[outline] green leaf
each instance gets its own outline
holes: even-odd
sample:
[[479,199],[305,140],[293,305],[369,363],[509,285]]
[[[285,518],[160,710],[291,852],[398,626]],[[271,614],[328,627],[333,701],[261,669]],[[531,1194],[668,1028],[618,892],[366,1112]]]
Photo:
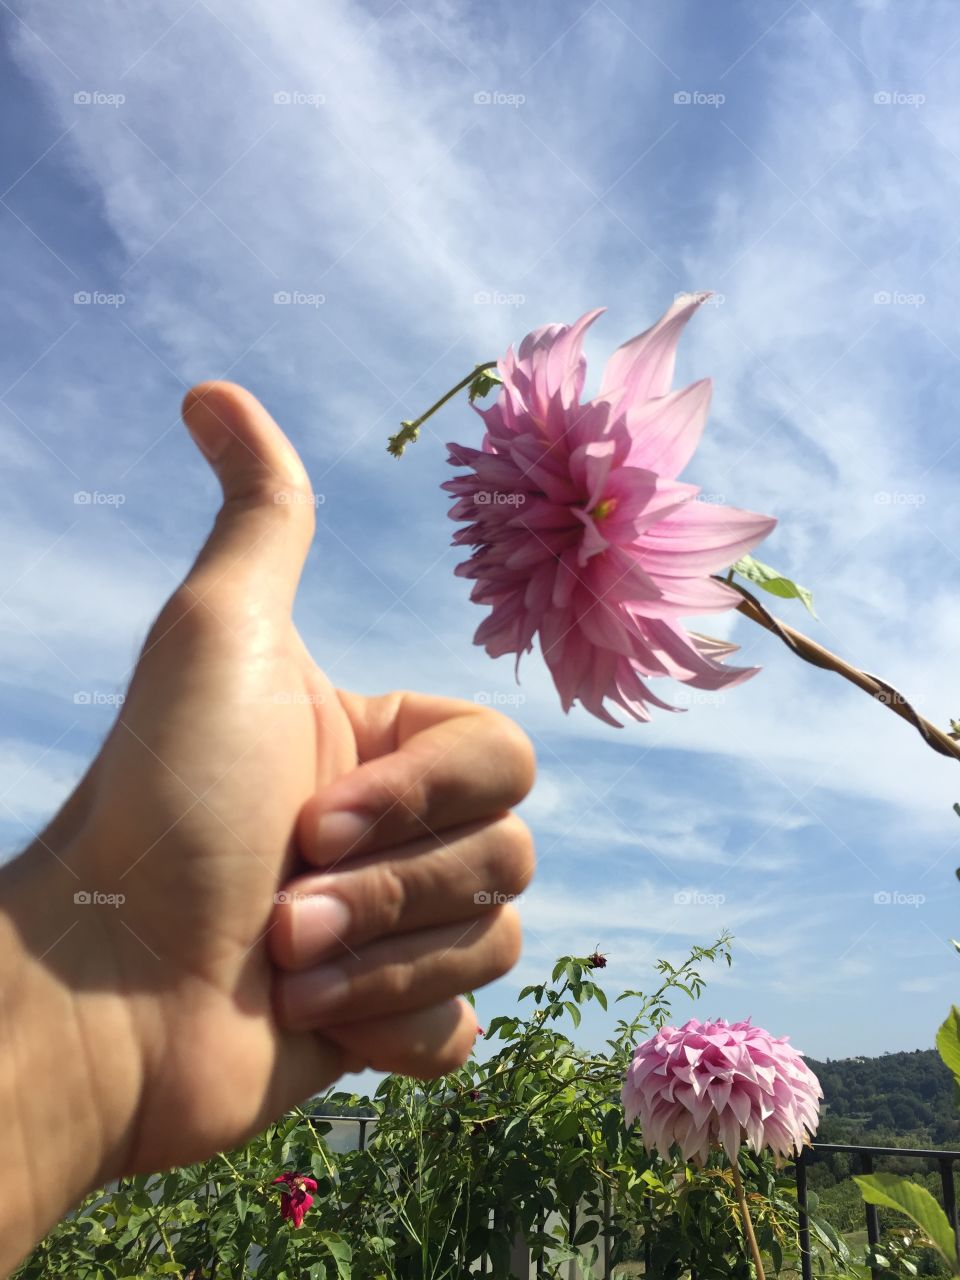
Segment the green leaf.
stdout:
[[331,1255],[336,1266],[338,1280],[351,1280],[352,1251],[348,1242],[338,1234],[330,1233],[323,1236],[323,1243]]
[[958,1264],[954,1235],[946,1214],[930,1192],[907,1179],[893,1174],[856,1175],[853,1180],[857,1183],[866,1202],[894,1209],[905,1214],[918,1225],[947,1263],[954,1269]]
[[489,369],[478,374],[471,383],[469,389],[469,402],[472,403],[477,399],[485,397],[495,387],[501,385],[501,379]]
[[795,598],[800,600],[814,618],[818,617],[813,607],[812,591],[799,585],[769,566],[748,555],[743,557],[732,566],[732,570],[764,590],[781,598]]
[[941,1058],[954,1077],[955,1082],[960,1086],[960,1009],[953,1005],[946,1019],[939,1029],[936,1038],[936,1047]]
[[596,1237],[600,1228],[600,1222],[596,1219],[591,1219],[584,1222],[577,1230],[573,1238],[572,1243],[575,1247],[579,1247],[588,1243]]
[[566,1001],[565,1006],[573,1022],[575,1027],[579,1027],[581,1020],[581,1013],[577,1005],[571,1001]]

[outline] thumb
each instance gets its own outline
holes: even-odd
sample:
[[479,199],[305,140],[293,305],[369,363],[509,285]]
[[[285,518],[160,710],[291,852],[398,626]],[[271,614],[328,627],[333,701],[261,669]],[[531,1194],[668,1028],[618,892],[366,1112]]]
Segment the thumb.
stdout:
[[225,498],[213,529],[186,581],[202,594],[217,583],[225,590],[238,590],[246,600],[270,601],[289,610],[314,532],[314,497],[302,461],[275,421],[252,394],[234,383],[214,381],[195,385],[185,396],[182,411],[185,424],[217,475]]

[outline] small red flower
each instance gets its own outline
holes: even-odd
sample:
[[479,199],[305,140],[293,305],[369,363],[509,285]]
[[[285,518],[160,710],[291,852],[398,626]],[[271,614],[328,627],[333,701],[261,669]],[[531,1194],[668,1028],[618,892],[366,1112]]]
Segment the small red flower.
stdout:
[[591,969],[601,969],[606,967],[607,963],[606,956],[598,952],[594,952],[588,959],[588,963]]
[[304,1175],[293,1173],[286,1173],[274,1179],[273,1183],[284,1183],[289,1190],[283,1192],[281,1196],[281,1214],[284,1219],[292,1220],[295,1228],[300,1228],[306,1213],[313,1203],[313,1196],[309,1193],[317,1191],[317,1183],[314,1179]]
[[484,1028],[478,1025],[476,1032],[476,1036],[481,1038],[485,1038],[486,1032]]

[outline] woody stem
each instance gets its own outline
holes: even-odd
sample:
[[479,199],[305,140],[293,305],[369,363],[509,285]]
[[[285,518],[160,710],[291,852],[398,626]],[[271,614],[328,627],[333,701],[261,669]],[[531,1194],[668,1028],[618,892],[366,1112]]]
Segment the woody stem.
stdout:
[[757,1280],[765,1280],[765,1274],[758,1245],[746,1200],[744,1189],[740,1172],[738,1159],[733,1159],[731,1164],[734,1186],[742,1218],[744,1235],[756,1270]]
[[720,581],[736,590],[742,598],[737,608],[743,614],[778,637],[801,658],[815,666],[834,672],[866,692],[914,726],[932,749],[945,756],[960,759],[960,742],[953,739],[943,730],[919,714],[904,696],[889,683],[876,676],[861,670],[774,616],[748,591],[740,583],[721,578]]

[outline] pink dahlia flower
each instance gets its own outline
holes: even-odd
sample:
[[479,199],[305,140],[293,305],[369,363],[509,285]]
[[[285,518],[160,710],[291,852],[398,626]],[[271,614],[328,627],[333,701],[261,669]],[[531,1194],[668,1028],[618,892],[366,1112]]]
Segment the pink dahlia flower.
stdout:
[[693,1019],[680,1028],[666,1027],[637,1048],[623,1085],[622,1098],[627,1125],[639,1120],[644,1148],[666,1155],[675,1143],[685,1157],[703,1165],[712,1147],[722,1146],[730,1160],[735,1162],[744,1139],[755,1153],[768,1146],[778,1158],[797,1154],[817,1128],[822,1091],[818,1079],[785,1037],[775,1038],[748,1020],[730,1024],[723,1020],[704,1022]]
[[696,501],[699,487],[676,480],[696,449],[706,418],[712,388],[708,379],[671,392],[676,345],[687,321],[708,294],[680,297],[653,327],[620,347],[608,361],[597,397],[581,404],[586,365],[580,351],[585,332],[602,311],[589,312],[572,326],[553,324],[531,332],[497,364],[503,385],[493,406],[478,409],[487,427],[481,450],[450,444],[449,462],[471,469],[442,486],[458,499],[449,516],[468,523],[453,539],[475,549],[456,573],[476,580],[471,599],[492,609],[474,636],[492,657],[531,651],[536,635],[566,711],[577,701],[607,723],[618,724],[603,703],[607,699],[638,720],[649,720],[648,705],[677,710],[651,693],[643,678],[667,676],[712,691],[738,683],[758,669],[726,667],[722,660],[737,647],[686,632],[680,617],[734,608],[741,596],[709,575],[732,564],[769,533],[776,520],[735,508]]
[[274,1179],[274,1184],[281,1183],[287,1188],[281,1195],[281,1218],[292,1220],[295,1228],[301,1228],[306,1213],[313,1203],[313,1196],[309,1193],[317,1191],[317,1183],[313,1178],[300,1174],[286,1173]]

